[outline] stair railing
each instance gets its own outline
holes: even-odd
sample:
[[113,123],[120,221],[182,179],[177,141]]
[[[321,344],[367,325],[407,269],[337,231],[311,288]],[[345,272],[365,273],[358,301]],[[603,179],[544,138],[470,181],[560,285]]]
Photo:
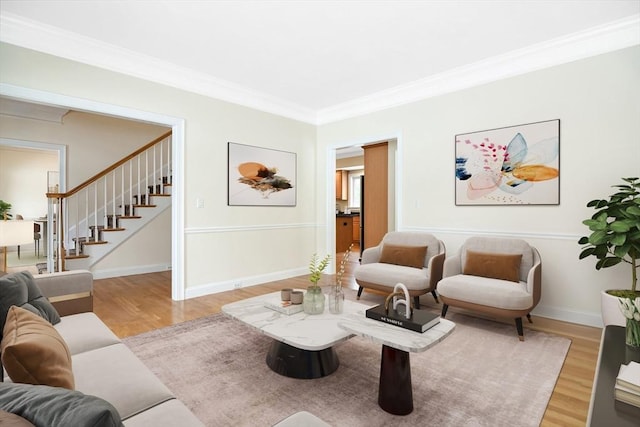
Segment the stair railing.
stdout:
[[151,196],[164,193],[165,184],[171,184],[171,130],[113,164],[72,189],[64,193],[47,193],[48,203],[47,240],[50,244],[47,253],[47,271],[65,271],[65,258],[84,257],[83,251],[85,245],[107,243],[104,234],[110,231],[121,230],[119,222],[121,218],[136,218],[136,208],[151,205]]

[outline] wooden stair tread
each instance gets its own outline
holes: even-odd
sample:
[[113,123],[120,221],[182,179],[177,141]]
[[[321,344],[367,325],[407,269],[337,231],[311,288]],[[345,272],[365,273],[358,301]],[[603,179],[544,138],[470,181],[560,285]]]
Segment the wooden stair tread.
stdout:
[[170,194],[158,193],[153,193],[149,194],[150,196],[161,197],[168,197],[172,196]]
[[67,255],[63,258],[68,259],[74,259],[89,258],[89,256],[88,255],[80,254],[78,255]]
[[155,205],[134,205],[135,208],[154,207],[152,208],[158,207]]
[[136,215],[135,215],[133,216],[121,216],[120,219],[139,219],[143,217]]
[[118,227],[116,228],[105,228],[100,231],[104,232],[123,231],[125,230],[125,228],[119,227]]
[[100,241],[90,241],[82,242],[83,245],[95,245],[106,244],[109,242],[107,241],[102,240]]

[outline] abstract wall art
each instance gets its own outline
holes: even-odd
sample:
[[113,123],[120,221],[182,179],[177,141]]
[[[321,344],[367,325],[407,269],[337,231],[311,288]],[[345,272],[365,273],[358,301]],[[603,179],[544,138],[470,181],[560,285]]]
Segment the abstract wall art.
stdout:
[[559,177],[559,165],[560,120],[552,120],[455,135],[455,205],[558,205],[560,196]]
[[228,206],[296,206],[296,153],[228,142]]

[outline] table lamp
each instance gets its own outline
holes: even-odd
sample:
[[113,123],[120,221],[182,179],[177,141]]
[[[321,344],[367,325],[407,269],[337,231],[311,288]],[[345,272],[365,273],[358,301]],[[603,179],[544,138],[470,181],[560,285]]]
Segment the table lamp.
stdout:
[[7,272],[7,246],[15,246],[30,243],[33,241],[34,225],[34,221],[14,220],[5,220],[0,222],[0,245],[3,249],[3,270],[1,271]]

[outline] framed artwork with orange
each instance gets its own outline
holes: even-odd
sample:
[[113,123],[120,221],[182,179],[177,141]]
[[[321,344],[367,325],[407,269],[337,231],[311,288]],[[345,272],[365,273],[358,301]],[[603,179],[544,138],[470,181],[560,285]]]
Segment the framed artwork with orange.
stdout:
[[228,206],[296,206],[296,153],[267,148],[228,142]]
[[560,120],[558,119],[455,135],[455,204],[460,206],[469,205],[558,205],[560,201],[559,169],[560,135]]

